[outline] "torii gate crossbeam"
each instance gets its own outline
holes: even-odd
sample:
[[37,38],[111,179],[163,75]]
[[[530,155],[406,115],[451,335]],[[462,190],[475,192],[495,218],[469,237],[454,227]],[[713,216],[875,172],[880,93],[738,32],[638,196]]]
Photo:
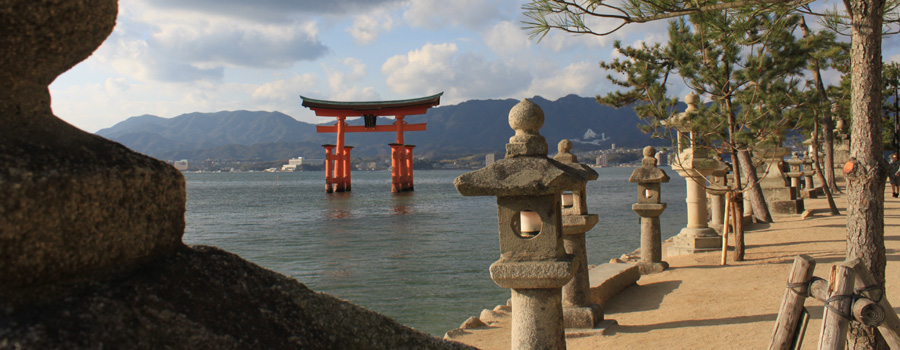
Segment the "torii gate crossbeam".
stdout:
[[[327,126],[321,125],[317,126],[317,133],[337,133],[336,145],[323,145],[326,152],[326,193],[351,191],[350,160],[350,151],[353,147],[345,145],[345,132],[396,132],[396,142],[390,144],[392,159],[392,192],[413,191],[413,163],[412,151],[415,146],[404,144],[403,131],[426,131],[426,124],[409,124],[404,121],[405,116],[425,114],[429,108],[439,105],[443,92],[435,95],[406,100],[359,102],[344,102],[320,100],[300,96],[303,101],[302,106],[309,108],[315,112],[317,116],[335,117],[339,120],[333,125]],[[366,126],[351,126],[345,122],[346,117],[366,117]],[[378,116],[395,116],[395,122],[390,125],[375,125]]]

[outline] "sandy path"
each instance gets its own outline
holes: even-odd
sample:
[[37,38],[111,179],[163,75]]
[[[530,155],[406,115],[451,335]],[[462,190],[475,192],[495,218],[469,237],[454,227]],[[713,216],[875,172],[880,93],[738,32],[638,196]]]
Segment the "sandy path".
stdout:
[[[838,195],[836,201],[841,211],[841,216],[829,216],[825,199],[806,200],[805,206],[815,214],[804,221],[797,216],[775,218],[776,222],[768,225],[753,225],[747,232],[745,262],[734,263],[729,253],[729,266],[720,266],[720,252],[667,258],[672,268],[660,274],[642,276],[637,285],[630,287],[609,301],[605,307],[605,318],[617,320],[618,324],[610,329],[614,334],[566,339],[568,349],[762,349],[768,345],[793,258],[799,254],[808,254],[817,260],[815,276],[827,278],[832,265],[842,263],[845,254],[846,198]],[[891,197],[888,191],[885,215],[885,237],[888,259],[887,294],[894,305],[900,305],[900,255],[900,232],[900,200]],[[508,319],[487,329],[471,330],[453,339],[484,349],[509,349]],[[806,305],[811,317],[802,349],[815,349],[819,338],[823,304],[813,299],[807,299]]]

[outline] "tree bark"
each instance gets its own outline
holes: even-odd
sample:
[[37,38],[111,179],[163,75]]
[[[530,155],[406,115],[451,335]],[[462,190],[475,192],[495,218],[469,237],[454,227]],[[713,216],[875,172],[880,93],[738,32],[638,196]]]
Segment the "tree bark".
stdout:
[[[814,158],[817,163],[816,170],[831,205],[834,203],[831,194],[840,192],[835,183],[834,176],[834,161],[833,157],[834,141],[834,128],[832,114],[830,108],[823,111],[822,123],[823,129],[823,145],[825,156],[824,162],[825,170],[825,174],[823,179],[819,165],[818,146],[817,148],[818,136],[814,133],[813,138]],[[821,77],[819,61],[812,57],[810,63],[819,96],[823,102],[830,102],[828,95]],[[810,35],[808,27],[805,20],[805,16],[801,16],[801,21],[800,25],[804,38]],[[831,209],[833,214],[837,211],[836,207],[832,205]],[[820,125],[816,122],[815,129]]]
[[825,180],[824,187],[827,187],[831,193],[841,193],[840,189],[836,186],[835,180],[834,151],[834,125],[832,113],[825,112],[822,119],[823,133],[823,144]]
[[[819,182],[823,184],[823,190],[826,196],[830,211],[832,215],[839,215],[840,213],[834,201],[831,189],[825,179],[820,164],[818,145],[817,141],[812,143],[813,162],[812,163]],[[812,136],[814,140],[818,139],[818,131],[819,121],[817,116],[814,121],[814,127]],[[814,189],[811,183],[808,187],[811,190],[815,190]],[[816,73],[816,78],[820,80],[820,76]]]
[[[851,157],[856,163],[855,170],[848,174],[847,243],[847,259],[859,258],[872,273],[879,285],[884,286],[886,262],[884,240],[884,189],[887,165],[883,158],[883,148],[881,140],[882,124],[881,118],[882,98],[881,70],[882,66],[881,45],[884,0],[844,0],[851,18],[851,113],[853,120],[851,124]],[[848,338],[848,349],[881,349],[887,346],[873,327],[853,325]]]
[[765,197],[759,185],[759,180],[755,168],[752,163],[751,157],[749,151],[745,150],[738,151],[738,160],[740,161],[741,167],[747,174],[747,185],[750,186],[745,195],[749,196],[751,203],[754,218],[759,222],[769,223],[773,222]]

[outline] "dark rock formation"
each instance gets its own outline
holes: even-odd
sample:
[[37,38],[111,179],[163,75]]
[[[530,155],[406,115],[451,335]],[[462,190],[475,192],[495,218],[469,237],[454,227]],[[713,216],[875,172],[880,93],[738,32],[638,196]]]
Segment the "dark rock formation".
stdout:
[[175,253],[107,282],[93,282],[71,287],[70,291],[50,301],[0,311],[0,348],[53,349],[99,348],[118,349],[471,349],[461,344],[444,341],[403,326],[379,314],[309,289],[297,281],[252,264],[235,255],[210,247],[179,248]]
[[119,144],[78,130],[52,115],[48,86],[57,76],[90,55],[110,33],[115,23],[117,0],[0,0],[0,235],[0,349],[280,349],[284,348],[341,349],[465,348],[460,344],[445,342],[403,326],[383,316],[323,294],[315,293],[296,281],[251,264],[234,255],[211,248],[188,248],[181,241],[184,229],[185,185],[181,173],[163,162],[138,154]]
[[29,1],[4,1],[0,6],[0,114],[3,123],[0,129],[0,296],[10,299],[32,298],[37,293],[48,292],[54,283],[89,278],[112,272],[124,271],[171,251],[181,244],[185,195],[183,178],[178,171],[162,162],[133,152],[118,144],[81,131],[55,117],[50,108],[50,98],[47,86],[55,77],[87,57],[101,44],[114,27],[117,8],[115,0]]

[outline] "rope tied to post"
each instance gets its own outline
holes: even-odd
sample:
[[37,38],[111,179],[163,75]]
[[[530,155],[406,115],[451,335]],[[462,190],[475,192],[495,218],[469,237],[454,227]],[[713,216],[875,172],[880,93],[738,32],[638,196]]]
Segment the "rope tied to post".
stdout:
[[[872,285],[866,286],[862,288],[855,289],[856,293],[861,295],[862,298],[865,298],[870,300],[877,304],[884,298],[885,290],[883,286],[876,284]],[[862,294],[865,292],[878,292],[876,293],[871,293],[878,297],[873,298],[865,295],[867,294]]]
[[[786,287],[788,288],[798,295],[806,297],[810,297],[810,292],[812,284],[817,281],[825,281],[823,278],[812,276],[809,281],[803,282],[792,283],[788,282]],[[805,292],[801,292],[797,289],[805,286]]]
[[849,312],[844,312],[833,305],[834,302],[839,301],[845,300],[849,299],[852,308],[853,303],[860,298],[865,298],[858,294],[850,294],[848,295],[835,295],[829,298],[824,302],[824,306],[839,316],[845,319],[850,320],[855,320]]

